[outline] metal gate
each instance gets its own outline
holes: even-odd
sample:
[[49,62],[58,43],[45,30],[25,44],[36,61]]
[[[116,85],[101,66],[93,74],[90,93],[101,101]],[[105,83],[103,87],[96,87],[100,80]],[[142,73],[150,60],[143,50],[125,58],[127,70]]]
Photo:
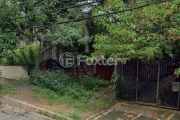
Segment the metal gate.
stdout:
[[120,69],[119,73],[122,78],[122,82],[123,86],[120,97],[120,99],[127,101],[135,102],[140,103],[156,106],[160,106],[165,107],[179,109],[180,107],[180,86],[179,88],[180,83],[180,79],[173,75],[175,69],[179,67],[180,63],[179,64],[180,58],[180,57],[170,58],[168,57],[161,60],[155,61],[149,61],[145,63],[140,60],[133,60],[129,62],[128,62],[124,65],[119,65],[117,66],[121,68]]

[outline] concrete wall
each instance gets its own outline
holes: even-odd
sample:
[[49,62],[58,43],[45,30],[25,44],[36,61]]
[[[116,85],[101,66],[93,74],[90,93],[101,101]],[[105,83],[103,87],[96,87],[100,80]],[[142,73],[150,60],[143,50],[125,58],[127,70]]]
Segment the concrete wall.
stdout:
[[20,66],[0,66],[0,70],[2,71],[2,76],[0,77],[11,79],[16,79],[17,80],[21,78],[28,78],[28,76],[26,70],[25,70]]

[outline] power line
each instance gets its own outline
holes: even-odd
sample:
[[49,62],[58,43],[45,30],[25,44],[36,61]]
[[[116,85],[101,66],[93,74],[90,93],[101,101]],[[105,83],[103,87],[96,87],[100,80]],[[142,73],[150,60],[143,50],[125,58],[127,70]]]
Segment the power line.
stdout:
[[8,20],[14,20],[21,19],[34,16],[40,15],[48,13],[56,12],[62,10],[73,8],[75,8],[87,5],[91,5],[95,3],[98,3],[98,1],[94,2],[86,3],[83,4],[70,6],[63,8],[58,9],[45,12],[39,13],[32,15],[24,16],[10,19]]
[[35,29],[39,28],[43,28],[59,24],[64,24],[73,22],[77,22],[85,20],[99,17],[112,15],[113,14],[117,14],[123,12],[132,11],[133,10],[142,8],[150,6],[154,4],[159,3],[168,2],[166,1],[158,1],[160,0],[149,3],[144,4],[146,5],[137,6],[139,7],[134,7],[124,10],[114,12],[110,13],[101,14],[99,15],[86,17],[78,19],[70,20],[62,22],[58,22],[54,24],[46,25],[36,26],[27,28],[22,30],[16,31],[7,31],[10,32],[18,32],[23,31],[30,28],[37,28]]
[[[95,2],[86,3],[78,5],[70,6],[63,8],[58,9],[49,11],[47,12],[37,13],[37,14],[25,16],[13,18],[8,20],[12,20],[23,19],[29,17],[41,15],[48,13],[56,12],[62,10],[73,8],[81,7],[87,5],[91,5],[92,7],[92,4],[100,2],[99,1],[99,0]],[[139,1],[139,2],[127,4],[125,4],[111,8],[105,9],[104,10],[112,9],[116,9],[122,7],[131,6],[139,4],[145,2],[143,1]],[[148,3],[147,1],[146,3]]]
[[[139,2],[127,4],[119,5],[121,6],[116,6],[112,8],[107,8],[103,9],[103,11],[112,10],[110,9],[114,10],[122,7],[128,7],[136,5],[140,5],[142,3],[147,3],[149,2],[140,1]],[[46,19],[49,20],[54,20],[52,19]],[[83,14],[84,14],[84,13],[83,12]],[[69,16],[68,15],[68,17],[69,17]]]

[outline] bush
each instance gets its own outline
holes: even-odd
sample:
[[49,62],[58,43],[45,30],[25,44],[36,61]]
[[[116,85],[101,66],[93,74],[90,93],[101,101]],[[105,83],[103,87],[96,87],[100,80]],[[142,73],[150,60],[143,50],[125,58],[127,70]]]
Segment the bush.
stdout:
[[135,95],[134,91],[135,93],[135,89],[136,85],[135,87],[132,83],[125,81],[123,81],[121,75],[120,77],[119,75],[115,77],[113,81],[114,81],[115,91],[116,97],[118,98],[122,98],[122,97],[126,99],[128,99],[134,96],[132,95]]
[[31,71],[36,67],[37,59],[36,60],[37,56],[38,55],[36,55],[34,50],[32,50],[34,49],[30,47],[27,49],[23,49],[25,48],[20,49],[20,54],[19,59],[20,63],[24,68],[25,69],[27,70],[28,75],[30,75]]
[[0,91],[1,89],[2,91],[3,87],[0,83]]
[[116,97],[120,97],[123,89],[123,83],[122,79],[119,75],[115,77],[113,81],[115,86],[115,91]]
[[39,51],[38,53],[39,49],[39,45],[38,44],[36,45],[31,45],[17,49],[13,51],[11,51],[3,55],[3,58],[1,60],[1,65],[20,65],[24,67],[24,69],[26,69],[28,73],[29,76],[30,74],[30,73],[35,67],[37,63],[36,60],[37,62],[37,58]]
[[83,78],[81,83],[82,83],[83,86],[88,90],[95,90],[96,91],[101,89],[105,87],[107,87],[108,83],[107,81],[99,79],[100,78],[96,78],[87,76]]
[[78,83],[79,82],[75,80],[69,76],[68,76],[61,71],[49,72],[51,71],[42,72],[38,70],[36,70],[32,72],[30,80],[32,84],[42,87],[47,88],[54,91],[59,95],[64,96],[64,95],[69,96],[70,96],[75,99],[77,99],[86,100],[90,98],[94,92],[94,90],[87,89],[82,85]]
[[16,49],[14,49],[14,50],[7,53],[5,53],[2,55],[1,64],[2,65],[20,65],[21,63],[20,59],[21,59],[25,56],[23,55],[27,56],[32,57],[32,53],[36,58],[38,56],[39,50],[39,46],[38,44],[36,45],[31,45],[23,47]]
[[66,75],[66,74],[61,71],[57,71],[59,70],[53,72],[47,71],[43,72],[38,70],[36,70],[32,72],[30,80],[32,84],[36,85],[43,88],[47,88],[56,92],[58,95],[63,96],[70,96],[75,99],[80,99],[84,101],[87,101],[93,94],[95,92],[107,86],[108,84],[108,82],[106,81],[100,80],[97,78],[87,77],[83,78],[81,83],[80,83],[76,80],[75,80],[71,77]]
[[[10,52],[6,54],[6,58],[3,58],[3,62],[7,65],[16,65],[20,63],[18,61],[19,57],[13,50],[12,52]],[[7,63],[6,64],[6,62],[7,62]]]

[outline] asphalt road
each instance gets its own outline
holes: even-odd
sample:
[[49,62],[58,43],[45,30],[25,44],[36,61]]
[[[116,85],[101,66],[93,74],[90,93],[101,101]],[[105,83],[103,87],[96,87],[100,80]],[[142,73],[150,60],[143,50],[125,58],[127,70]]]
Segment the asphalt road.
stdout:
[[14,113],[10,113],[2,111],[0,111],[0,120],[49,120],[46,118],[44,118],[38,115],[30,113],[32,114],[29,113],[21,114]]
[[33,113],[29,113],[21,109],[12,107],[8,105],[2,107],[0,104],[0,120],[50,120],[46,117],[38,114]]

